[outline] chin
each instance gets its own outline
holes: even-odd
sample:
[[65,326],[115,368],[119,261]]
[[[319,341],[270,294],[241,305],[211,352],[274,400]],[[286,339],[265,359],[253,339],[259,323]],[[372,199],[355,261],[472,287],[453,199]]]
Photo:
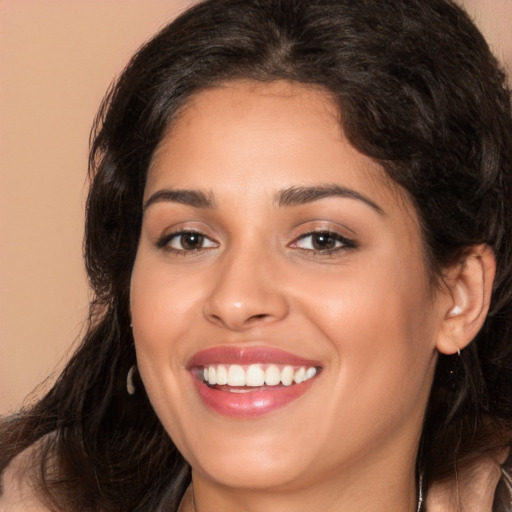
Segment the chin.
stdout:
[[277,460],[276,453],[260,452],[238,456],[224,456],[216,462],[210,458],[202,467],[199,460],[197,467],[193,463],[192,470],[203,478],[222,486],[239,489],[266,490],[281,490],[302,485],[306,479],[306,469],[299,457]]

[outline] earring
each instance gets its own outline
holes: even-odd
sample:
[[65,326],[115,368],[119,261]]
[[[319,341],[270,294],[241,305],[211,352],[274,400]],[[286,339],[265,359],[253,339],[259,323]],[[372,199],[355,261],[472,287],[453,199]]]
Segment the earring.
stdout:
[[422,511],[423,501],[424,500],[423,495],[423,475],[424,474],[420,473],[418,483],[418,497],[417,508],[417,512],[421,512]]
[[[451,311],[450,310],[449,316],[456,316],[462,313],[462,309],[460,306],[456,305],[455,305]],[[457,354],[459,358],[461,355],[461,351],[459,347],[457,347]]]
[[462,308],[460,306],[456,305],[450,312],[449,315],[452,316],[456,316],[462,313]]
[[135,386],[133,382],[133,375],[136,368],[136,365],[132,365],[128,371],[126,379],[126,389],[128,394],[130,395],[134,395],[136,390]]

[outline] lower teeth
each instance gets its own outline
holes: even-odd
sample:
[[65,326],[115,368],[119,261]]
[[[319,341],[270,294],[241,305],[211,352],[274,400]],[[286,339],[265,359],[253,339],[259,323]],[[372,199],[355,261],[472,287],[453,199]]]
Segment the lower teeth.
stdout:
[[233,388],[228,390],[228,392],[237,393],[246,393],[259,390],[264,389],[263,387],[257,387],[249,388],[251,387],[248,387],[244,388]]

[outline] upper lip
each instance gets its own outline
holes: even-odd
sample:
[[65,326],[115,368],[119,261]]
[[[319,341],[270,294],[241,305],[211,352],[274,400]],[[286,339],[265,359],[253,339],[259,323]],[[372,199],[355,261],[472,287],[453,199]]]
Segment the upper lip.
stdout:
[[267,363],[311,367],[321,367],[320,362],[300,357],[294,354],[276,348],[264,346],[219,346],[202,350],[193,355],[188,362],[187,367],[189,369],[194,367],[203,366],[211,364],[232,364],[247,365],[259,363]]

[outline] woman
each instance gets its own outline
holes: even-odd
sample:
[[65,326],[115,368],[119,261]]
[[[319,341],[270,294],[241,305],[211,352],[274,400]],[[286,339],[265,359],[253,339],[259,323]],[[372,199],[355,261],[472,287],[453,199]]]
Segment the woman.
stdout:
[[86,223],[86,265],[95,294],[86,339],[51,391],[31,409],[3,422],[1,470],[10,465],[6,488],[22,480],[22,490],[55,510],[197,510],[371,510],[487,510],[511,507],[504,477],[493,497],[512,439],[511,321],[512,126],[509,90],[483,39],[462,11],[444,0],[398,0],[390,2],[338,0],[220,0],[201,3],[178,18],[138,52],[104,102],[96,123],[90,159],[92,181]]

